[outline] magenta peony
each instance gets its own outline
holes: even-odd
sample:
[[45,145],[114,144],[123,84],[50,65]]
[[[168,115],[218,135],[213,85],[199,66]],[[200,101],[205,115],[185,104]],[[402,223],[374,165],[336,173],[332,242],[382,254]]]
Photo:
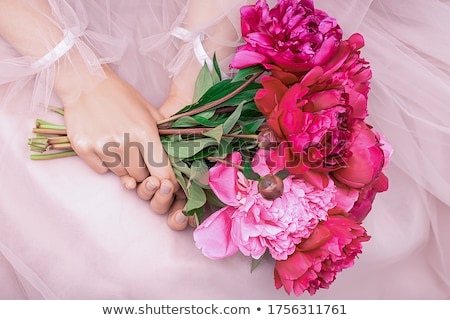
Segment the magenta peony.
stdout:
[[[335,187],[331,179],[328,186],[322,190],[316,188],[305,181],[289,176],[283,180],[284,190],[282,196],[273,200],[266,200],[258,191],[258,181],[248,180],[236,167],[221,163],[217,163],[210,171],[209,185],[214,192],[227,206],[217,211],[210,216],[195,229],[194,236],[197,247],[202,249],[204,255],[213,259],[219,259],[234,254],[239,250],[245,255],[250,256],[256,259],[261,257],[267,249],[275,260],[287,259],[295,250],[296,246],[303,238],[308,237],[320,221],[326,219],[328,210],[334,207]],[[278,172],[267,167],[265,156],[265,152],[261,149],[254,158],[253,170],[262,176]],[[235,164],[241,164],[241,154],[234,152],[230,161]]]
[[292,72],[302,72],[308,70],[317,65],[321,65],[327,62],[336,51],[342,38],[342,31],[335,19],[330,17],[324,12],[314,8],[313,0],[279,0],[273,8],[269,8],[268,4],[264,1],[259,0],[256,4],[242,7],[241,12],[241,21],[242,33],[246,44],[238,48],[237,52],[230,66],[236,68],[243,68],[254,65],[267,63],[277,65]]
[[276,262],[274,274],[275,285],[279,290],[282,286],[289,295],[292,291],[297,296],[307,291],[312,295],[320,288],[328,288],[331,283],[335,280],[336,274],[340,272],[344,269],[353,266],[354,260],[362,251],[362,242],[368,241],[370,238],[362,226],[344,215],[339,214],[337,215],[330,215],[326,221],[321,221],[309,238],[302,241],[297,247],[294,253],[286,260]]
[[356,121],[352,127],[352,135],[350,139],[350,145],[348,152],[352,155],[347,158],[347,163],[346,167],[340,168],[332,173],[333,177],[339,181],[352,188],[363,188],[373,183],[380,175],[384,166],[385,156],[380,142],[377,137],[375,132],[363,121]]

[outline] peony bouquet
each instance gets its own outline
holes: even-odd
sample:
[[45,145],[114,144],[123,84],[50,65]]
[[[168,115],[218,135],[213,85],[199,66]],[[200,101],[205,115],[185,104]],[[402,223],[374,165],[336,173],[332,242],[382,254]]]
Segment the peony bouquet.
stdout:
[[[265,256],[274,260],[274,282],[277,289],[283,287],[288,294],[299,295],[306,291],[313,295],[319,288],[328,288],[340,271],[353,265],[355,259],[362,251],[362,243],[371,239],[361,224],[370,211],[376,194],[388,190],[388,180],[383,171],[390,159],[392,149],[385,139],[366,122],[369,84],[372,75],[369,63],[359,55],[365,41],[359,33],[343,41],[341,28],[335,19],[315,8],[312,0],[279,0],[272,8],[262,0],[241,8],[242,35],[246,43],[237,49],[230,66],[236,71],[231,79],[222,79],[216,60],[211,71],[205,64],[197,79],[194,103],[158,124],[162,141],[178,180],[187,197],[184,214],[196,216],[197,226],[193,233],[195,244],[210,259],[222,259],[237,253],[251,257],[253,269]],[[40,136],[29,141],[33,151],[67,148],[60,156],[74,155],[62,128],[52,128],[50,124],[39,120],[37,130]]]

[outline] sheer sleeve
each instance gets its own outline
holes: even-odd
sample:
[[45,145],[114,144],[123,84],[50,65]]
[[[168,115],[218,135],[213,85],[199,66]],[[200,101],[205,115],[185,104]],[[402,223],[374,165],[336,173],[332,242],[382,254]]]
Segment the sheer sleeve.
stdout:
[[2,9],[5,15],[12,15],[1,23],[0,56],[0,85],[8,86],[3,97],[2,105],[8,104],[17,94],[24,92],[24,88],[28,86],[32,87],[28,105],[34,108],[40,105],[46,106],[51,99],[53,90],[60,78],[65,81],[72,99],[77,97],[82,91],[87,90],[104,77],[101,65],[119,60],[124,50],[125,42],[119,32],[115,32],[114,26],[110,24],[108,33],[100,33],[89,29],[88,15],[82,2],[77,0],[69,1],[48,1],[34,0],[30,1],[19,0],[15,1],[4,1]]
[[166,70],[173,76],[178,75],[182,69],[187,68],[191,64],[202,65],[206,62],[211,68],[212,58],[216,53],[222,72],[226,75],[229,71],[229,64],[237,46],[242,44],[242,40],[240,30],[240,7],[244,5],[255,1],[238,0],[224,1],[216,0],[212,1],[196,0],[192,0],[185,3],[178,18],[174,22],[170,29],[168,34],[161,36],[155,42],[155,37],[144,38],[141,43],[141,52],[150,55],[158,55],[161,47],[161,42],[172,43],[177,49],[177,53],[169,59],[162,57],[162,61],[164,61]]

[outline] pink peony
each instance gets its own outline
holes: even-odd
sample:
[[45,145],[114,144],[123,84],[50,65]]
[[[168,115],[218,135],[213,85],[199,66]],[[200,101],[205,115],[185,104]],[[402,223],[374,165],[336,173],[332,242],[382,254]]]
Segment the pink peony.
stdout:
[[257,92],[254,100],[258,108],[267,118],[268,125],[282,141],[289,141],[291,155],[287,167],[292,173],[301,174],[311,169],[321,172],[326,172],[346,166],[346,162],[348,143],[351,133],[348,129],[348,113],[350,109],[334,90],[328,90],[321,93],[311,91],[300,82],[290,87],[285,86],[279,79],[265,75],[261,81],[264,88]]
[[242,7],[241,12],[241,24],[243,37],[247,43],[239,48],[230,66],[237,68],[244,68],[252,65],[269,63],[277,65],[292,72],[300,72],[308,70],[317,65],[321,65],[327,62],[336,51],[342,38],[342,31],[335,19],[328,16],[325,12],[315,9],[312,0],[279,0],[273,8],[269,8],[267,2],[259,0],[256,4]]
[[354,260],[362,251],[362,242],[368,241],[370,238],[363,227],[351,219],[340,214],[338,215],[330,215],[326,221],[321,221],[309,238],[302,241],[297,247],[294,253],[286,260],[276,262],[274,273],[275,285],[277,289],[283,287],[289,295],[292,291],[298,296],[307,290],[312,296],[320,288],[328,288],[331,283],[335,280],[336,274],[346,268],[353,266]]
[[347,158],[347,163],[346,167],[338,169],[332,173],[333,177],[339,181],[352,188],[361,188],[366,187],[374,182],[380,175],[384,166],[385,155],[375,132],[363,121],[356,121],[352,127],[352,135],[348,151],[352,155]]
[[[303,238],[308,237],[320,221],[326,219],[328,210],[335,206],[334,197],[335,187],[332,181],[322,190],[316,188],[305,181],[289,176],[283,180],[284,190],[282,196],[274,200],[266,200],[258,191],[258,181],[249,180],[234,166],[219,163],[210,169],[209,183],[212,190],[227,206],[215,212],[197,227],[194,232],[194,239],[198,248],[202,249],[203,254],[212,259],[219,259],[232,255],[239,250],[245,255],[258,259],[268,250],[274,259],[279,260],[285,259],[295,251],[296,246]],[[253,169],[262,176],[278,172],[274,169],[270,170],[267,165],[264,151],[260,149],[254,159]],[[235,164],[241,164],[241,154],[236,152],[231,155],[230,161]]]

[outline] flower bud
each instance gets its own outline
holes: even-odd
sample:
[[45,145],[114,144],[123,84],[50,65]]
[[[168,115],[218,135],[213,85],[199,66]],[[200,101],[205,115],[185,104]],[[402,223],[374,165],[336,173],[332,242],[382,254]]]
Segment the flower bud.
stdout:
[[268,174],[261,178],[258,184],[258,190],[261,195],[267,200],[273,200],[277,198],[282,196],[284,189],[284,187],[283,182],[281,178],[277,176],[272,174]]
[[258,134],[258,147],[265,150],[269,150],[269,149],[277,147],[278,143],[277,138],[274,132],[273,131],[269,129],[265,129]]

